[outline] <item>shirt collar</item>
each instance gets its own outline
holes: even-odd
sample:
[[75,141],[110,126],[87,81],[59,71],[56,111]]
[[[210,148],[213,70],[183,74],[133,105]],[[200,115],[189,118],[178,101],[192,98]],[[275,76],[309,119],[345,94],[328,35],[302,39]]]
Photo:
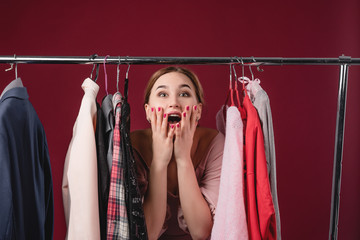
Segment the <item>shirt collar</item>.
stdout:
[[23,82],[22,84],[21,78],[16,78],[16,79],[9,83],[5,88],[0,96],[0,100],[6,92],[11,89],[18,87],[23,87]]

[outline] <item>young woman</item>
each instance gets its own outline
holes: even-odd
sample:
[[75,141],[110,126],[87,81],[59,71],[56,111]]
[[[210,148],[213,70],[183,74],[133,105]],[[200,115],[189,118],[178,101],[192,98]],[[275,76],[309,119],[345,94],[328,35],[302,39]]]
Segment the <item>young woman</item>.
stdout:
[[137,168],[138,179],[140,190],[143,195],[143,204],[149,239],[207,239],[210,235],[213,223],[213,218],[217,201],[224,143],[224,136],[216,130],[197,126],[201,115],[204,101],[202,87],[196,75],[189,70],[179,67],[168,67],[159,70],[153,74],[148,83],[145,93],[144,109],[151,128],[132,132],[131,137]]

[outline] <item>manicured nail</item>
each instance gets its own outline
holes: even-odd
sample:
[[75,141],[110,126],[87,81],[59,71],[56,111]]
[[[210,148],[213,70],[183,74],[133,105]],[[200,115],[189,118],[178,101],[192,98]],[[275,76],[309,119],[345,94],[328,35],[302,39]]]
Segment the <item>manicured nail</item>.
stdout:
[[184,111],[183,116],[186,117],[186,112],[185,113]]
[[159,106],[158,109],[159,113],[161,109]]
[[151,112],[155,111],[154,110],[153,106],[151,109]]
[[172,129],[174,128],[174,124],[172,124],[170,125]]
[[195,110],[197,110],[197,106],[195,104],[194,109]]
[[179,129],[180,125],[178,122],[176,125]]
[[188,106],[186,106],[186,110],[189,111],[190,107]]
[[166,114],[164,114],[164,118],[166,118]]

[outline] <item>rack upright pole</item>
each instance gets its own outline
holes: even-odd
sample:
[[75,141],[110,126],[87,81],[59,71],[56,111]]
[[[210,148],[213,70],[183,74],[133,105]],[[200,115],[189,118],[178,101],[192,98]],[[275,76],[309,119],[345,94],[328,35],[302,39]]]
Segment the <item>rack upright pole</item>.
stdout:
[[344,133],[345,121],[346,99],[347,86],[348,78],[349,64],[341,64],[340,67],[338,98],[336,128],[334,155],[333,174],[332,186],[331,207],[330,225],[329,234],[329,240],[336,240],[338,233],[338,225],[339,211],[340,199],[341,177],[342,165],[343,149]]

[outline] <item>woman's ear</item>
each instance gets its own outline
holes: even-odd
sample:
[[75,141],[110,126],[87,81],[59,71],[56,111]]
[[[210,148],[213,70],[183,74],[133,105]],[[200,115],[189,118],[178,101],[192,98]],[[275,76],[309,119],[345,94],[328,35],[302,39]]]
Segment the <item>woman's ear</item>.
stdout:
[[146,118],[149,122],[150,118],[150,106],[148,104],[144,104],[144,109],[146,114]]

